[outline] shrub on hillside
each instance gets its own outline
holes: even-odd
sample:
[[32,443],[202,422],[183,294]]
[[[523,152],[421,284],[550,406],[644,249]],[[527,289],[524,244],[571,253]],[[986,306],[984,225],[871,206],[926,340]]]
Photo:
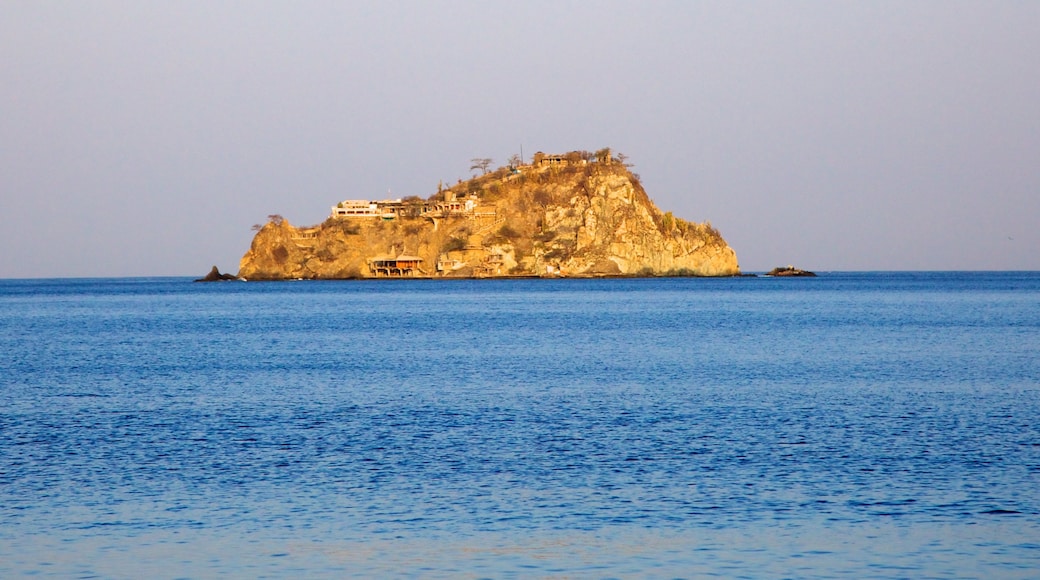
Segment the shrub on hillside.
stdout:
[[458,237],[451,237],[442,247],[441,251],[444,253],[461,250],[465,248],[467,244],[466,240]]
[[503,238],[508,239],[516,239],[522,236],[521,234],[508,224],[508,223],[503,225],[498,231],[497,234]]

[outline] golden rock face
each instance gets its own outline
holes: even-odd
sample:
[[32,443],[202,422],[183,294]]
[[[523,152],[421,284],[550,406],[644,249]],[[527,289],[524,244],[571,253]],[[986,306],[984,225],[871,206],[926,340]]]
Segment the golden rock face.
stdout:
[[381,277],[634,276],[684,275],[727,276],[740,274],[736,254],[710,224],[689,222],[660,211],[650,200],[635,176],[621,164],[607,159],[523,166],[515,170],[503,168],[445,190],[424,201],[420,198],[383,204],[375,216],[331,217],[318,226],[296,227],[284,220],[271,221],[258,231],[240,264],[239,276],[248,279],[339,279]]

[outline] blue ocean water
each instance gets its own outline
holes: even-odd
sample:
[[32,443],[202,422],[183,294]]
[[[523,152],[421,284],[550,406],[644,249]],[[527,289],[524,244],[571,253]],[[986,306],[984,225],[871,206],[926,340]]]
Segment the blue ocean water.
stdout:
[[834,273],[815,278],[317,282],[194,284],[182,278],[0,281],[0,577],[421,577],[1030,578],[1040,577],[1040,273]]

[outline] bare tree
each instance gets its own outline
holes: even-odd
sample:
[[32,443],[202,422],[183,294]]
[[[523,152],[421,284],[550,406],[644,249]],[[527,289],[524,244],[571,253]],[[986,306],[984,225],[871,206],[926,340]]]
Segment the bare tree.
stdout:
[[625,167],[632,167],[632,164],[626,163],[628,156],[623,153],[618,152],[615,156],[618,160],[621,165]]
[[516,168],[520,166],[522,162],[521,158],[519,154],[515,154],[508,158],[508,163],[511,168]]
[[279,214],[271,214],[267,216],[269,221],[276,225],[281,225],[284,220],[283,216]]
[[471,171],[479,169],[481,170],[483,174],[487,174],[489,171],[489,166],[493,163],[493,159],[489,158],[474,158],[470,160],[472,164],[470,168]]

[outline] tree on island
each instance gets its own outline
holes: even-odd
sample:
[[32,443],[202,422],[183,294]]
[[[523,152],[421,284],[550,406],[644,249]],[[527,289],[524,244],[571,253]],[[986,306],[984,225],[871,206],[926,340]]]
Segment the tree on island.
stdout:
[[482,174],[488,174],[490,165],[493,163],[493,159],[489,158],[474,158],[470,160],[472,164],[470,168],[471,171],[478,169],[482,170]]

